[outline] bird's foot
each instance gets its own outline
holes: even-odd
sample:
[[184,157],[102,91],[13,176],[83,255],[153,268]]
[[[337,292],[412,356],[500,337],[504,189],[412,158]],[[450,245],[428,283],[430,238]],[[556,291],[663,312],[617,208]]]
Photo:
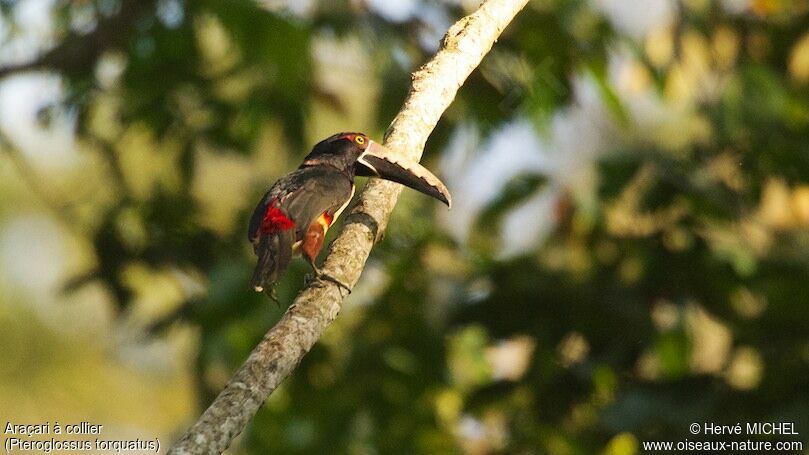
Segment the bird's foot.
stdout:
[[346,290],[349,295],[352,291],[348,285],[337,279],[327,274],[323,273],[316,277],[319,279],[332,282],[340,288]]
[[[313,275],[312,279],[324,281],[328,281],[335,284],[340,288],[346,290],[349,295],[352,291],[349,286],[336,278],[333,277],[328,274],[321,271],[317,268],[313,266]],[[307,283],[311,280],[307,280]]]

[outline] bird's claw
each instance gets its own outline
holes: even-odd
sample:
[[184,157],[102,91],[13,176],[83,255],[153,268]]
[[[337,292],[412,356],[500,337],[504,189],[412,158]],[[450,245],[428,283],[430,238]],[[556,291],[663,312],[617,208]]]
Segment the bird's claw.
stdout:
[[349,295],[352,291],[349,286],[338,279],[331,276],[330,275],[320,271],[319,269],[315,268],[312,275],[307,275],[307,279],[306,284],[308,284],[313,280],[328,281],[334,284],[340,288],[346,290]]
[[318,279],[329,281],[333,283],[340,288],[345,289],[349,295],[352,291],[351,289],[348,285],[337,279],[327,274],[319,274]]

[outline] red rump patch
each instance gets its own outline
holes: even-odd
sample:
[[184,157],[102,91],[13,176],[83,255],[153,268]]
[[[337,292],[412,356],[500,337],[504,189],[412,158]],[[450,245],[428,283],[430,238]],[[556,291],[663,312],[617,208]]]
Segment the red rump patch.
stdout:
[[333,222],[334,218],[333,214],[329,214],[328,212],[324,212],[323,215],[322,215],[328,226],[331,226],[332,222]]
[[296,226],[295,225],[294,221],[287,217],[280,208],[275,207],[275,199],[270,203],[261,225],[261,233],[270,233],[288,230]]

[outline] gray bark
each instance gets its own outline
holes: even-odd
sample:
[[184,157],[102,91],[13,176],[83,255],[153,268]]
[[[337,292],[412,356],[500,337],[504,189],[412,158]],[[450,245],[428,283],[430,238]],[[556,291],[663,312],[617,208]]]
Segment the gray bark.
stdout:
[[[292,372],[338,314],[344,297],[337,285],[327,281],[313,281],[303,289],[281,319],[264,337],[219,395],[198,420],[170,450],[169,454],[206,454],[223,452],[254,416],[259,408],[285,377]],[[427,139],[445,110],[455,98],[457,91],[491,48],[503,30],[529,0],[486,0],[477,11],[454,24],[447,33],[437,54],[412,76],[412,86],[402,108],[386,132],[384,145],[410,159],[420,159]],[[345,221],[342,231],[332,244],[322,269],[326,273],[353,287],[358,280],[374,243],[381,238],[402,187],[394,183],[372,179],[361,194],[357,204]]]

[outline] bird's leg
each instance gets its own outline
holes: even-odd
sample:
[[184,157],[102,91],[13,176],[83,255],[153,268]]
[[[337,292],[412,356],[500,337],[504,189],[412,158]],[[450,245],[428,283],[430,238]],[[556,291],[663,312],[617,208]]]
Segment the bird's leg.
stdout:
[[333,277],[320,271],[315,262],[324,242],[326,229],[324,225],[318,222],[314,222],[308,228],[303,240],[301,247],[302,255],[312,267],[315,279],[329,281],[344,289],[350,294],[352,290],[348,285]]

